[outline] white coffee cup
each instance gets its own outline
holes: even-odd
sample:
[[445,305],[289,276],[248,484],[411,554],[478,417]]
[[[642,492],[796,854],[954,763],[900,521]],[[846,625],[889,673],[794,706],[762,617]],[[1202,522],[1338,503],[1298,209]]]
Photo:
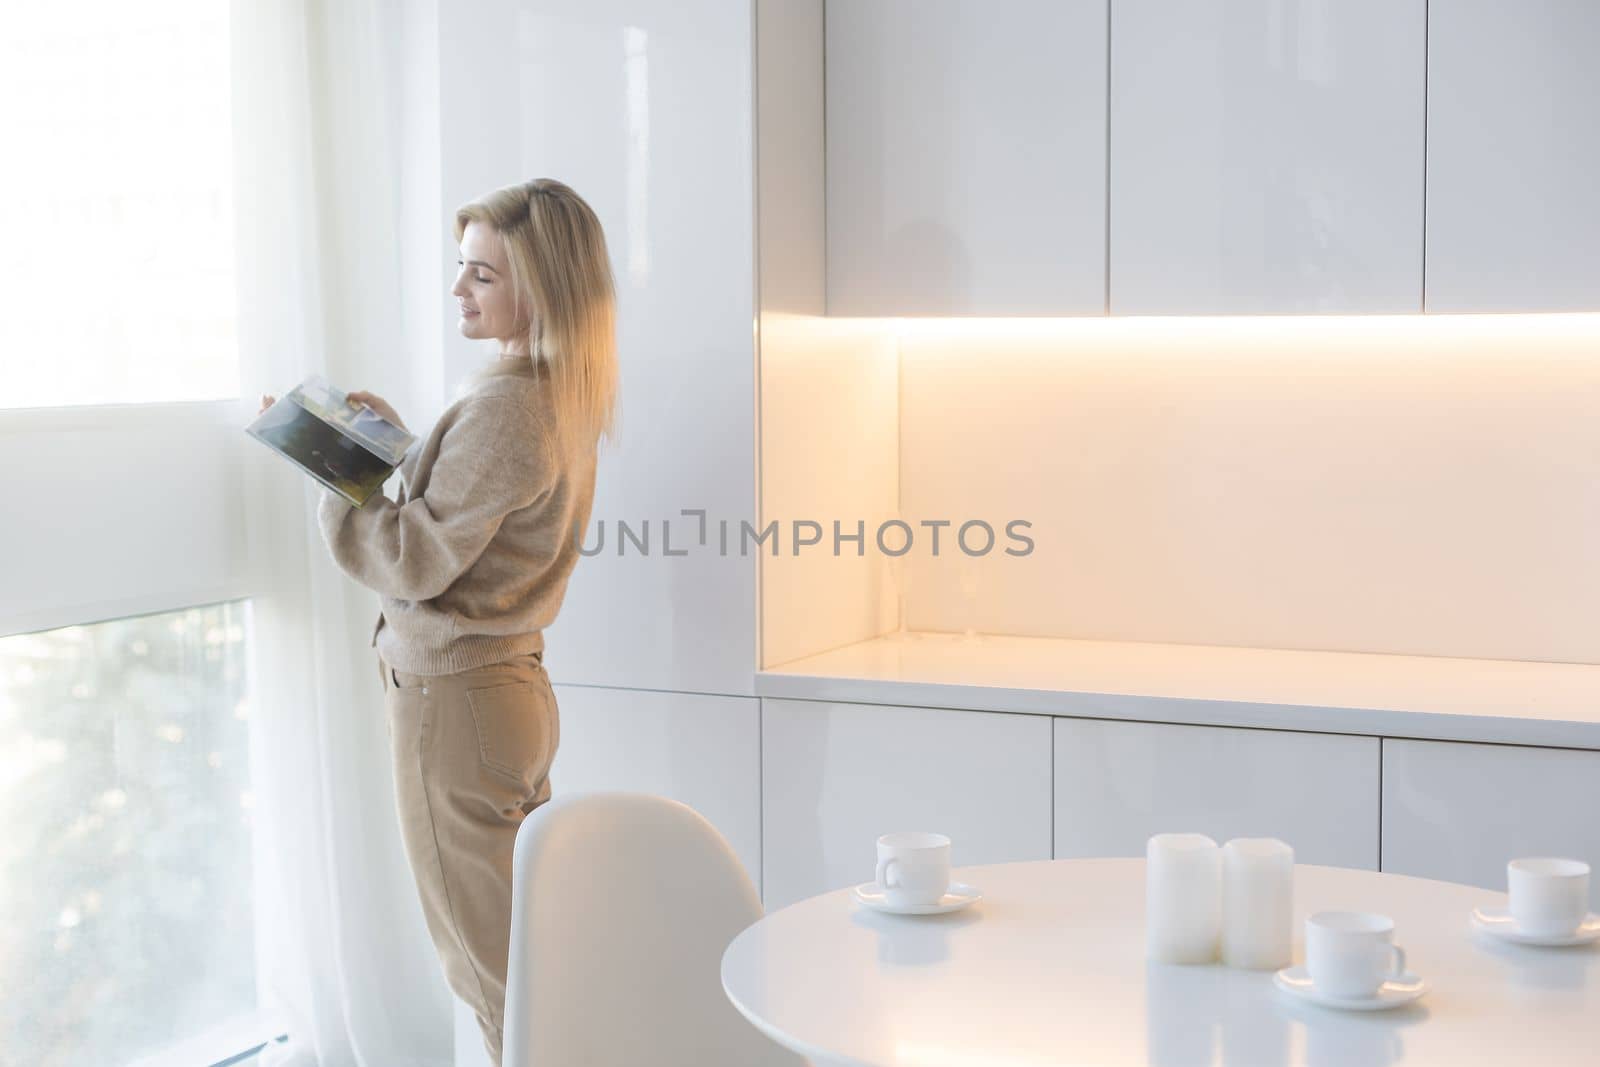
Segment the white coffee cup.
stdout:
[[1331,996],[1357,998],[1374,996],[1385,981],[1398,978],[1406,973],[1406,957],[1403,949],[1392,943],[1394,924],[1391,918],[1374,913],[1330,911],[1312,914],[1305,922],[1306,967],[1315,989]]
[[1589,909],[1589,864],[1579,860],[1547,857],[1513,859],[1507,866],[1509,909],[1517,930],[1530,935],[1559,937],[1573,933],[1586,919]]
[[937,903],[946,893],[949,883],[951,838],[937,833],[908,831],[885,834],[877,839],[876,883],[889,904],[899,906]]

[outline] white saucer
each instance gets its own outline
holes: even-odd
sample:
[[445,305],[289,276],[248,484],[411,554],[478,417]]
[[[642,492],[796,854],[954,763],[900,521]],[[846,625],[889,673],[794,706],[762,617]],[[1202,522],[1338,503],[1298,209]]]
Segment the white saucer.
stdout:
[[1506,907],[1477,907],[1472,911],[1471,924],[1474,929],[1504,940],[1529,945],[1559,947],[1588,944],[1600,938],[1600,915],[1591,913],[1573,933],[1558,935],[1536,935],[1520,931]]
[[954,911],[967,906],[981,899],[982,893],[972,886],[956,882],[950,883],[945,894],[938,902],[926,904],[895,905],[888,902],[882,889],[873,881],[854,886],[853,893],[856,900],[863,905],[878,911],[895,914],[939,914]]
[[1429,987],[1426,981],[1409,972],[1398,978],[1386,981],[1373,996],[1353,998],[1333,996],[1316,990],[1304,966],[1293,966],[1274,973],[1274,983],[1280,990],[1312,1003],[1341,1010],[1372,1011],[1394,1008],[1414,1001],[1428,991]]

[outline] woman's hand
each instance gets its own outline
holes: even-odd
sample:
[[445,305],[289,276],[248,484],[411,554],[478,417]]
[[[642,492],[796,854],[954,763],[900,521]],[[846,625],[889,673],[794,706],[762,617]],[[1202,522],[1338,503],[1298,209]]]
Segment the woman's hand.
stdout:
[[275,398],[270,394],[263,394],[261,400],[261,406],[258,415],[263,412],[275,402]]
[[385,419],[402,429],[407,429],[397,413],[383,398],[372,393],[363,391],[353,391],[347,394],[348,400],[353,404],[363,404],[376,412]]

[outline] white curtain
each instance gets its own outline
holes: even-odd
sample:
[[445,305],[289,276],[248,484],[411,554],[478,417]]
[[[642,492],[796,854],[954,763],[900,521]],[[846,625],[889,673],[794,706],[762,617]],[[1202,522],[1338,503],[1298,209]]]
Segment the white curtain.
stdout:
[[[287,1045],[271,1045],[261,1062],[307,1067],[451,1064],[452,1001],[427,934],[399,837],[376,651],[368,645],[379,601],[332,566],[314,518],[318,487],[262,448],[249,471],[254,558],[267,574],[269,592],[254,601],[253,776],[262,1001],[290,1033]],[[418,0],[233,0],[234,116],[243,383],[246,398],[282,393],[315,371],[342,388],[370,390],[390,399],[413,432],[424,433],[442,406],[441,336],[418,326],[416,308],[443,304],[448,227],[437,207],[437,140],[415,102],[428,100],[429,65],[415,59],[436,52],[434,3]]]

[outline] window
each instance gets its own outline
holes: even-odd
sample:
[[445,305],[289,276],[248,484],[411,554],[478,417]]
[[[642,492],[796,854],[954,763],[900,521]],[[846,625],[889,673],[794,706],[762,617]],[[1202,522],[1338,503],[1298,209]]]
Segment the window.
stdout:
[[28,1050],[34,1064],[122,1064],[256,1009],[249,758],[248,601],[239,601],[0,639],[0,863],[0,1033],[13,1050]]
[[125,1065],[144,1057],[246,1049],[261,1028],[250,772],[250,600],[272,568],[249,531],[241,445],[234,201],[233,64],[229,0],[88,0],[75,4],[0,4],[0,132],[11,154],[0,176],[0,285],[8,295],[0,346],[8,356],[0,428],[17,463],[0,465],[0,492],[22,502],[0,536],[0,1032],[0,1062]]
[[0,137],[10,150],[10,163],[0,171],[0,228],[8,237],[0,257],[0,289],[7,293],[8,314],[0,318],[0,350],[10,354],[0,408],[228,398],[239,394],[233,226],[228,0],[90,0],[78,3],[0,4]]

